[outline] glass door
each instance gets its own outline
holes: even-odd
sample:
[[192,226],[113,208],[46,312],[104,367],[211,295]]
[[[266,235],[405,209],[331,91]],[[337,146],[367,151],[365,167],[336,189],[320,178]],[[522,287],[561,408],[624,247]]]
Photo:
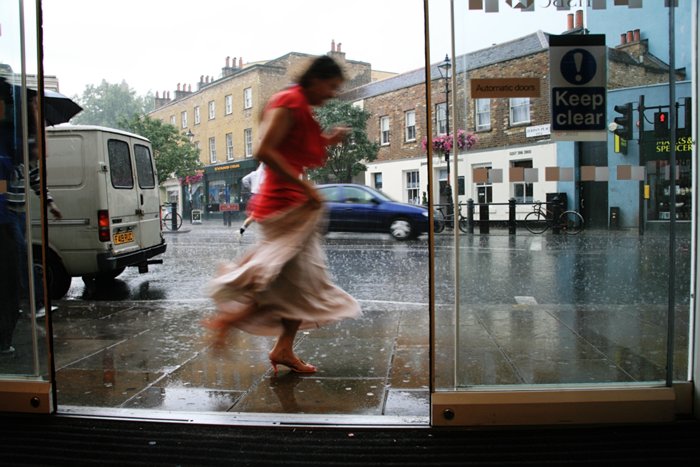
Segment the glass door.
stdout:
[[[430,63],[429,108],[447,101],[449,152],[435,142],[440,136],[434,126],[429,171],[437,188],[440,171],[449,166],[450,187],[459,187],[459,177],[464,177],[464,193],[452,190],[454,214],[466,216],[467,234],[455,227],[449,238],[437,234],[432,240],[432,424],[439,425],[530,424],[661,421],[688,410],[695,289],[695,147],[692,143],[696,84],[692,75],[697,54],[695,1],[668,7],[663,2],[637,1],[539,2],[535,1],[459,0],[426,2]],[[472,197],[484,186],[490,186],[490,199]],[[433,191],[432,203],[444,194]]]
[[[50,322],[45,309],[51,305],[45,300],[42,253],[42,205],[40,198],[42,191],[41,158],[43,143],[40,92],[42,82],[37,33],[39,21],[34,6],[20,1],[2,0],[3,32],[0,42],[1,57],[0,82],[2,97],[0,112],[2,136],[0,150],[0,255],[2,266],[0,273],[0,411],[48,413],[53,411],[53,400],[50,364]],[[33,231],[32,224],[37,224],[37,229]]]

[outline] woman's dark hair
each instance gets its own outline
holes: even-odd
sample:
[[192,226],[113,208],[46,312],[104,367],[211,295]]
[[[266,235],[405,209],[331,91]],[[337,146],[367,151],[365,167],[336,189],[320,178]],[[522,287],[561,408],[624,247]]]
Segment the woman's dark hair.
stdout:
[[310,86],[312,80],[317,79],[325,80],[326,79],[340,78],[345,79],[343,72],[337,62],[327,55],[322,55],[313,60],[310,66],[303,73],[298,80],[299,85],[305,88]]

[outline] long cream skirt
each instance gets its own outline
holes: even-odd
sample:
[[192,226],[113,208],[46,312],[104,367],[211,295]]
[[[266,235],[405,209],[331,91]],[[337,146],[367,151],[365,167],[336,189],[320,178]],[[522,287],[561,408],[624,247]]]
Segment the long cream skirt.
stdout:
[[259,225],[262,232],[262,239],[236,262],[221,266],[217,277],[209,283],[209,293],[215,302],[217,313],[209,323],[210,327],[223,330],[233,326],[256,335],[279,335],[283,329],[282,323],[284,319],[301,321],[300,329],[315,328],[327,323],[347,318],[356,318],[362,315],[359,305],[355,299],[332,283],[327,272],[325,255],[321,246],[320,225],[324,219],[324,210],[305,204],[262,221]]

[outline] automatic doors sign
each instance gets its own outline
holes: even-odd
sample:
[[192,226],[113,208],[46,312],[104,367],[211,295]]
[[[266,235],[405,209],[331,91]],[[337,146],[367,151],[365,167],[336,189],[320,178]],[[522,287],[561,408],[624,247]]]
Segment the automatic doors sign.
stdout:
[[560,36],[551,35],[549,39],[550,43],[550,71],[552,119],[551,123],[552,137],[556,140],[585,141],[607,141],[606,126],[606,81],[607,77],[605,35],[582,35]]

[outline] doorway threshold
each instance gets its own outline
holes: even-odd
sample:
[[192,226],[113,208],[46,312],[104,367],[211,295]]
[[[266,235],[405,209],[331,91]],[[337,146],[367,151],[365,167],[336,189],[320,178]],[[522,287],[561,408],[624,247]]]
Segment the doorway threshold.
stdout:
[[56,412],[57,416],[84,418],[167,423],[185,423],[211,425],[266,426],[295,427],[347,427],[378,428],[382,427],[405,428],[430,428],[430,416],[402,416],[327,414],[290,414],[268,413],[211,412],[160,411],[144,409],[129,409],[79,406],[60,406]]

